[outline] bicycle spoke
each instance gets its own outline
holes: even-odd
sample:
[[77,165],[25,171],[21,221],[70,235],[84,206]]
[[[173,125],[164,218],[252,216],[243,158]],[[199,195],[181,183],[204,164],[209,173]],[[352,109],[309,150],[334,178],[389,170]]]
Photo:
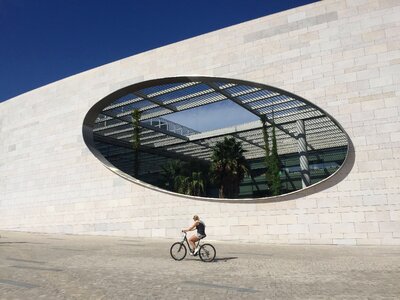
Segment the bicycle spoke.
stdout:
[[170,249],[170,254],[173,259],[177,260],[181,260],[185,257],[187,252],[186,248],[182,243],[178,242],[177,242],[173,244]]
[[209,262],[213,261],[216,255],[216,252],[214,247],[210,244],[205,244],[203,245],[202,245],[199,251],[199,255],[202,261]]

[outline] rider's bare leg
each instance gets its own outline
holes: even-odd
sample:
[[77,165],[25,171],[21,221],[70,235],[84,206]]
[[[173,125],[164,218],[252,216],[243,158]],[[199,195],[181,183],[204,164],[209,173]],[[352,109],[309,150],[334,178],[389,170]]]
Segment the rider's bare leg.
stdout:
[[189,242],[190,245],[192,249],[192,252],[196,251],[195,250],[195,246],[196,248],[195,243],[200,240],[199,239],[196,235],[194,235],[190,237]]

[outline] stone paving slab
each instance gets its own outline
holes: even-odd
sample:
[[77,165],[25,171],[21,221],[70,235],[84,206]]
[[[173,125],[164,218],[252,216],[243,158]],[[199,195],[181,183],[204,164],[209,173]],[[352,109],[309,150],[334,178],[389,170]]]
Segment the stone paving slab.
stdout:
[[178,299],[377,299],[400,299],[400,247],[309,246],[295,245],[282,246],[259,244],[245,244],[211,241],[217,249],[217,257],[214,263],[203,263],[196,257],[188,257],[179,262],[172,260],[169,254],[169,247],[175,241],[164,239],[145,239],[121,237],[82,236],[10,232],[2,231],[0,241],[0,299],[164,299],[174,297]]

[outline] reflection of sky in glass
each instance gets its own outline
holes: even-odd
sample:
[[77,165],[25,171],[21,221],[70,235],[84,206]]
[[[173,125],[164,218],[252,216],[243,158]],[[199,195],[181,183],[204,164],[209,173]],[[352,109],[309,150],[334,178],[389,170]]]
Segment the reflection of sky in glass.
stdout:
[[219,102],[171,114],[162,117],[166,119],[193,129],[201,132],[218,129],[254,121],[259,119],[258,117],[230,100],[225,100]]

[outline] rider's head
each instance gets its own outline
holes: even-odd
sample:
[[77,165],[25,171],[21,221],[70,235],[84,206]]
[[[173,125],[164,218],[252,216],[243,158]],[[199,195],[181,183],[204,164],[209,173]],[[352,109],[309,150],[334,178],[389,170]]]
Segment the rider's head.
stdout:
[[195,216],[194,214],[193,219],[195,221],[199,220],[199,218],[196,214]]

